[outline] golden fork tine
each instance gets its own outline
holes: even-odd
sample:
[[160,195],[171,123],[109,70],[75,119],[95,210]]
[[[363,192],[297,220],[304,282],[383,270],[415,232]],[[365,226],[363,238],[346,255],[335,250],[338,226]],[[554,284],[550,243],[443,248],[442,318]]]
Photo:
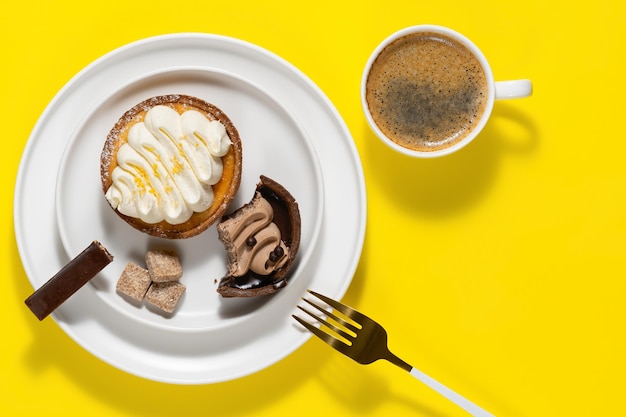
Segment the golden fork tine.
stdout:
[[295,315],[291,316],[295,319],[302,325],[317,336],[325,340],[326,342],[326,338],[331,337],[333,337],[322,331],[318,328],[307,322],[299,317]]
[[355,333],[360,329],[352,323],[330,312],[318,305],[307,299],[302,298],[303,301],[334,320],[338,323],[344,326],[349,330]]
[[347,354],[347,350],[349,346],[339,339],[336,338],[305,321],[296,315],[291,316],[307,329],[323,341],[338,351],[344,354]]
[[316,292],[311,290],[306,290],[311,294],[323,301],[330,306],[334,308],[357,322],[357,323],[366,316],[354,309],[334,300]]
[[[347,340],[355,336],[353,336],[347,333],[342,329],[334,325],[328,321],[318,316],[304,308],[300,306],[297,307],[304,312],[335,333]],[[330,313],[329,313],[324,310],[320,308],[327,316],[336,317]],[[314,306],[316,305],[309,303]]]

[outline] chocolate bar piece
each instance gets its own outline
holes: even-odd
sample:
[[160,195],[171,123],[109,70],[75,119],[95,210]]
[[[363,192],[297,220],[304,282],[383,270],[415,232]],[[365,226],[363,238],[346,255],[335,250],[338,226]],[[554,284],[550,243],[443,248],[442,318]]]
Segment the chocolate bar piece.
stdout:
[[43,285],[24,301],[39,320],[43,320],[46,317],[84,285],[113,260],[113,256],[109,253],[105,247],[97,241],[93,241],[86,249],[73,259]]

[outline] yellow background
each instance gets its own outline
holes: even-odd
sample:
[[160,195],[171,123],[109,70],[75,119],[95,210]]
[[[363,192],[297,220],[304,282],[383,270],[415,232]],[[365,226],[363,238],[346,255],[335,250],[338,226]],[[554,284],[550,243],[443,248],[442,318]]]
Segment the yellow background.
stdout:
[[[348,125],[362,159],[368,195],[368,225],[362,260],[344,300],[382,322],[390,333],[390,346],[399,356],[501,417],[626,416],[623,398],[626,370],[624,351],[626,223],[626,178],[623,99],[626,95],[623,74],[626,9],[622,0],[599,0],[594,2],[500,1],[272,1],[47,1],[13,1],[4,5],[0,24],[2,152],[1,299],[0,414],[8,416],[286,416],[461,416],[465,414],[396,367],[382,362],[362,367],[313,339],[286,359],[254,375],[221,384],[198,386],[175,386],[143,380],[113,368],[84,351],[50,319],[39,323],[22,302],[33,290],[21,266],[13,229],[13,189],[22,151],[38,118],[58,90],[86,65],[115,48],[151,35],[193,31],[226,35],[252,42],[285,58],[309,76],[330,98]],[[442,24],[458,30],[474,40],[490,61],[497,79],[531,78],[535,95],[527,99],[496,103],[492,120],[474,143],[457,154],[436,160],[412,160],[394,153],[379,142],[369,130],[360,107],[359,86],[362,68],[375,45],[396,29],[420,23]]]

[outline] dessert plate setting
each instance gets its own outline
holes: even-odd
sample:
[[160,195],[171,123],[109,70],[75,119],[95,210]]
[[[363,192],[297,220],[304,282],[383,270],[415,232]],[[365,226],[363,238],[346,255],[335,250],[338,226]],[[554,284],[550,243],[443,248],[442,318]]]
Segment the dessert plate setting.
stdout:
[[[231,325],[257,311],[273,297],[263,297],[253,300],[222,299],[215,290],[217,282],[226,272],[225,251],[214,226],[195,238],[172,240],[153,238],[130,227],[113,212],[103,196],[98,166],[102,145],[102,132],[107,132],[124,111],[145,98],[173,91],[179,93],[209,98],[231,117],[244,141],[245,166],[240,190],[231,208],[240,207],[250,199],[261,174],[271,177],[297,193],[300,209],[309,215],[302,217],[302,252],[298,258],[300,269],[305,268],[317,241],[323,215],[323,178],[314,146],[298,121],[267,92],[245,79],[225,71],[200,67],[174,67],[150,73],[133,80],[95,105],[82,120],[71,136],[61,161],[56,186],[56,214],[60,237],[68,257],[75,257],[95,236],[118,260],[91,281],[102,300],[131,319],[172,330],[189,329],[208,329]],[[175,250],[185,266],[183,282],[188,289],[175,314],[164,316],[113,294],[116,282],[128,260],[143,266],[145,251],[154,249]],[[77,190],[80,190],[80,204],[77,204]]]
[[[294,324],[290,316],[307,287],[340,299],[347,289],[360,257],[365,232],[366,200],[362,167],[348,129],[334,106],[312,81],[285,60],[253,44],[222,36],[190,33],[154,37],[126,45],[100,58],[75,76],[52,100],[35,126],[22,157],[15,192],[15,232],[23,266],[34,289],[42,285],[93,240],[99,240],[114,256],[116,260],[54,312],[51,318],[81,346],[104,361],[134,375],[158,381],[181,384],[215,383],[247,375],[277,362],[303,344],[311,335]],[[299,255],[288,286],[273,296],[226,300],[216,293],[217,282],[226,272],[226,253],[214,227],[193,238],[173,241],[151,237],[129,227],[111,210],[103,196],[99,174],[99,158],[106,135],[124,111],[144,99],[161,94],[186,94],[200,97],[220,107],[233,121],[243,140],[243,172],[241,186],[231,208],[239,207],[250,200],[261,174],[277,180],[291,192],[299,203],[302,221],[302,237]],[[175,249],[181,258],[186,292],[173,315],[164,315],[141,304],[132,303],[115,292],[115,282],[129,260],[141,264],[147,249]]]

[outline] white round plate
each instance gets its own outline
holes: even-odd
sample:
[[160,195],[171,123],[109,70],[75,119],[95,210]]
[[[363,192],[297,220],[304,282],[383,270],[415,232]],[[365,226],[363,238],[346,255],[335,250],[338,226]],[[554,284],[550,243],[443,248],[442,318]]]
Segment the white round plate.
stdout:
[[[69,258],[73,258],[95,239],[101,242],[115,257],[115,261],[91,281],[100,297],[113,308],[145,323],[175,329],[215,329],[214,338],[221,338],[217,328],[233,324],[258,313],[260,308],[274,305],[274,297],[236,300],[222,298],[216,291],[216,283],[226,272],[226,252],[218,239],[215,226],[195,238],[175,240],[153,238],[130,227],[112,211],[103,196],[100,175],[100,155],[106,134],[125,111],[145,99],[159,95],[180,94],[194,95],[217,105],[235,124],[242,139],[244,165],[240,190],[230,208],[240,207],[251,199],[261,174],[274,179],[290,190],[298,202],[301,215],[302,232],[297,264],[290,274],[291,283],[298,279],[310,258],[319,234],[324,206],[323,179],[314,146],[297,120],[267,92],[241,77],[216,69],[192,67],[178,67],[150,73],[130,82],[94,106],[71,136],[61,161],[57,180],[56,211],[61,240]],[[115,285],[128,261],[145,267],[145,252],[150,249],[172,249],[180,256],[184,273],[180,281],[188,287],[174,314],[162,314],[144,303],[138,303],[116,294]]]
[[[15,190],[14,217],[17,244],[25,271],[34,288],[38,288],[70,260],[61,241],[55,213],[55,187],[64,150],[74,131],[81,131],[81,120],[90,120],[90,110],[113,92],[139,78],[174,66],[205,68],[204,74],[229,74],[226,81],[261,100],[273,97],[275,116],[285,109],[290,110],[281,121],[300,133],[300,145],[310,138],[318,158],[324,185],[323,216],[317,244],[306,249],[311,251],[298,270],[298,277],[284,289],[267,299],[252,300],[232,300],[234,307],[219,310],[218,318],[201,310],[196,318],[189,318],[197,312],[181,310],[180,324],[151,316],[146,308],[111,304],[107,292],[96,285],[86,285],[54,312],[52,317],[65,332],[84,348],[102,360],[129,373],[152,380],[181,384],[215,383],[248,375],[275,363],[302,345],[311,335],[296,325],[290,316],[308,287],[334,298],[341,298],[349,286],[361,254],[365,231],[366,213],[366,196],[362,167],[351,136],[340,115],[320,89],[299,70],[281,58],[253,44],[222,36],[192,33],[160,36],[132,43],[103,56],[80,72],[55,96],[38,121],[29,139],[21,161]],[[258,167],[247,160],[244,152],[244,171],[250,162],[255,169],[248,171],[238,197],[241,203],[250,198]],[[93,214],[94,221],[100,221],[106,211],[100,206]],[[201,243],[209,240],[211,231],[194,239]],[[295,189],[290,189],[298,199],[308,199]],[[315,219],[309,236],[314,240]],[[298,151],[305,154],[307,146],[303,145]],[[267,175],[276,168],[268,167]],[[222,326],[218,323],[234,323]]]

